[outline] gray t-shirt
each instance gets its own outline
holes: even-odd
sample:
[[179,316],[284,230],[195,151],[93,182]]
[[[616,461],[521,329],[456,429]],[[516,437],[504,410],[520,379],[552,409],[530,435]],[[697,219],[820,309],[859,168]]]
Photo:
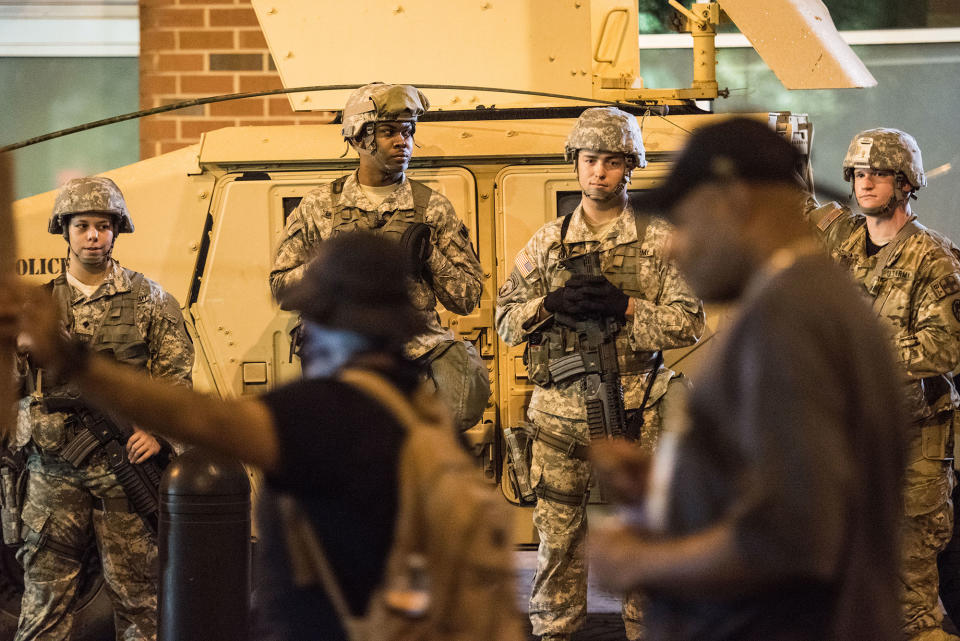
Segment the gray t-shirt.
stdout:
[[648,618],[651,641],[715,641],[736,639],[850,641],[898,639],[896,548],[906,418],[899,406],[899,375],[877,320],[847,274],[823,255],[803,256],[749,295],[710,363],[694,382],[689,429],[679,439],[668,499],[667,530],[673,536],[693,533],[722,521],[733,523],[741,552],[763,587],[754,594],[709,600],[652,594]]

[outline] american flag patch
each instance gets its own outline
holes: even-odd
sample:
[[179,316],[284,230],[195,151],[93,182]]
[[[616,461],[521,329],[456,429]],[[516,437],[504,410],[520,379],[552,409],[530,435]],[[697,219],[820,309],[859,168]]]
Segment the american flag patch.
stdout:
[[529,258],[525,250],[521,250],[517,255],[515,259],[515,265],[523,278],[527,278],[535,269],[533,262]]

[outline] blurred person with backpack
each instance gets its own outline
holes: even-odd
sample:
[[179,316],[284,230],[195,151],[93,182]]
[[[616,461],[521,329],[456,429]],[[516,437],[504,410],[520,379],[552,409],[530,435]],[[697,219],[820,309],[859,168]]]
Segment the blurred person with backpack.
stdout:
[[275,598],[264,614],[273,638],[341,640],[412,638],[488,641],[522,638],[513,609],[513,576],[505,504],[485,486],[465,453],[456,445],[448,414],[422,382],[420,364],[403,357],[403,344],[423,329],[422,317],[411,303],[399,246],[368,233],[355,233],[325,241],[297,287],[286,292],[284,301],[305,318],[304,378],[256,398],[222,400],[140,378],[58,335],[53,315],[42,300],[0,302],[5,332],[18,319],[38,359],[75,381],[89,400],[172,436],[262,467],[266,476],[265,510],[276,518],[263,524],[263,574],[271,584],[262,587]]

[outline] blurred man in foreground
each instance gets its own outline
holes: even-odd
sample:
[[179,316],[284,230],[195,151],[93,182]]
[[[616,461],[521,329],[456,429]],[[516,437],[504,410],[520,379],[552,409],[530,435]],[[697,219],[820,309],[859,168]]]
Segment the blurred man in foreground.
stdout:
[[[422,366],[403,357],[403,345],[423,329],[423,318],[409,299],[407,263],[396,243],[367,233],[354,233],[324,242],[299,285],[286,292],[284,302],[302,313],[305,320],[303,355],[305,378],[255,398],[221,400],[151,380],[61,337],[57,316],[45,299],[34,297],[21,302],[25,294],[9,287],[0,298],[0,339],[18,330],[27,334],[33,354],[41,363],[76,383],[86,399],[177,438],[261,467],[265,473],[269,496],[295,500],[310,527],[311,539],[321,541],[330,574],[336,578],[341,599],[309,576],[302,556],[305,546],[290,546],[292,530],[268,521],[261,543],[272,583],[264,587],[281,607],[266,613],[269,631],[280,639],[347,641],[350,616],[360,619],[383,595],[376,589],[392,575],[388,572],[401,507],[401,484],[408,423],[419,417],[437,425],[435,440],[449,439],[449,448],[465,460],[456,465],[470,470],[466,455],[454,444],[448,418],[436,405],[434,395],[421,385]],[[509,560],[509,537],[500,529],[503,518],[475,528],[488,537],[487,561],[496,556]],[[501,585],[500,575],[484,574],[466,562],[457,587],[474,585],[475,575],[484,579],[488,597]],[[346,373],[377,381],[375,388],[405,409],[401,413],[362,387],[347,383]],[[478,609],[489,613],[494,627],[504,631],[512,625],[510,607]],[[464,621],[477,622],[470,612],[441,620],[452,635],[462,632]],[[409,625],[434,622],[440,603],[425,615],[421,613]],[[467,641],[516,638],[497,633],[479,639],[470,633],[455,637]],[[440,582],[427,556],[427,584]],[[472,506],[475,497],[463,491],[456,500]],[[513,573],[506,569],[507,585]]]
[[693,289],[707,301],[739,301],[739,310],[689,398],[689,417],[668,424],[649,474],[638,452],[623,442],[597,448],[594,457],[600,476],[632,502],[633,520],[615,519],[591,533],[591,557],[599,577],[612,589],[642,588],[651,597],[647,620],[650,641],[753,639],[778,640],[897,640],[897,530],[903,462],[903,411],[898,403],[900,382],[885,335],[848,276],[820,251],[799,215],[804,197],[795,177],[801,159],[793,147],[761,123],[736,118],[695,133],[664,185],[649,198],[649,208],[665,212],[676,226],[671,253]]

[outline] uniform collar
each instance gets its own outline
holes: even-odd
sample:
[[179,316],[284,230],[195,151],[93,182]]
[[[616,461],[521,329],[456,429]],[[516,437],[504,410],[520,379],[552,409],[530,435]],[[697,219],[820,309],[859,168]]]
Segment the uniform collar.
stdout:
[[344,205],[354,207],[363,211],[374,211],[382,213],[404,210],[410,210],[414,209],[412,189],[406,174],[403,174],[399,187],[380,203],[380,205],[375,207],[371,204],[358,181],[358,170],[354,170],[345,180],[340,198]]
[[[629,202],[623,209],[600,243],[601,249],[608,247],[632,243],[637,240],[637,232],[635,216]],[[578,205],[572,215],[571,221],[564,240],[564,244],[590,242],[595,240],[592,232],[585,222],[582,205]]]
[[[130,291],[132,286],[132,282],[126,272],[115,259],[111,258],[111,265],[105,279],[89,299],[92,301],[100,298]],[[71,288],[71,292],[75,293],[71,300],[71,303],[77,303],[85,297],[81,293]],[[61,275],[63,280],[63,284],[68,285],[66,275],[66,271]]]

